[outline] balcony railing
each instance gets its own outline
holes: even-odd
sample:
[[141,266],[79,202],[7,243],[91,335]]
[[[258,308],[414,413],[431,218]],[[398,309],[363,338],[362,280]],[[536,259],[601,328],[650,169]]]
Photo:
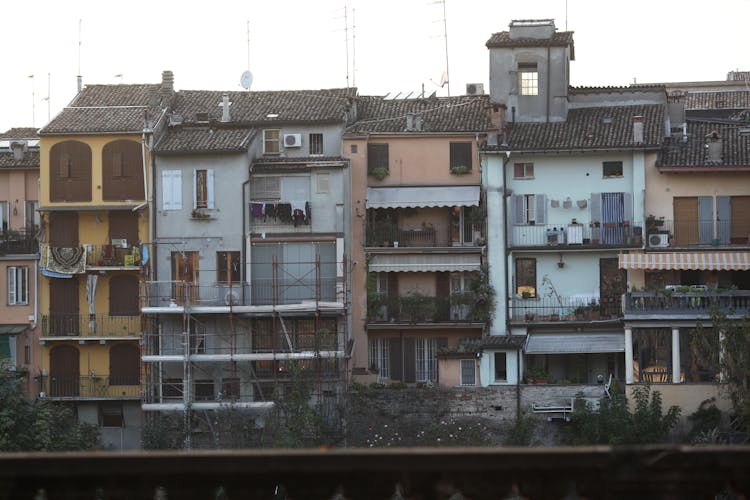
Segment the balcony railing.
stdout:
[[662,290],[658,291],[630,292],[625,294],[624,304],[625,316],[652,315],[671,315],[691,317],[710,315],[713,310],[717,310],[725,314],[750,314],[750,290],[741,290],[719,291],[714,290],[698,291],[684,291]]
[[508,225],[510,247],[547,247],[551,246],[576,248],[581,246],[594,247],[641,247],[643,243],[642,223],[626,221],[618,223],[555,224],[539,225]]
[[586,321],[609,320],[621,318],[622,313],[620,300],[595,299],[578,297],[566,297],[562,297],[511,298],[510,315],[512,321],[530,323],[564,321]]
[[52,374],[48,376],[39,377],[40,393],[49,398],[91,398],[114,399],[136,399],[141,397],[141,390],[139,376],[119,376],[93,373],[87,376]]
[[141,324],[139,316],[114,316],[105,314],[89,315],[56,313],[42,316],[42,337],[118,337],[139,336],[141,331]]
[[370,247],[438,247],[461,246],[471,246],[478,245],[483,236],[479,226],[464,227],[464,235],[453,235],[451,225],[430,224],[422,227],[408,228],[393,226],[368,227],[366,233],[366,245]]
[[37,238],[33,234],[28,234],[22,231],[23,232],[15,232],[3,233],[0,237],[0,255],[17,254],[35,254],[39,252],[39,246]]
[[296,304],[309,301],[334,302],[342,302],[344,295],[343,282],[335,277],[328,278],[322,277],[317,279],[313,273],[312,277],[297,278],[255,279],[248,283],[229,284],[217,283],[209,285],[198,285],[180,281],[163,281],[147,282],[142,285],[142,307],[197,306],[231,306],[268,305],[281,305]]
[[104,245],[96,245],[86,244],[86,265],[90,267],[135,267],[140,266],[141,259],[140,252],[140,248],[137,246]]
[[[727,221],[708,219],[678,219],[672,220],[657,218],[649,218],[645,224],[646,235],[658,234],[667,235],[664,239],[666,243],[654,240],[655,246],[666,245],[677,247],[706,246],[750,245],[750,234],[743,233],[741,229],[734,228],[731,221]],[[649,239],[647,243],[651,247]]]
[[418,294],[411,294],[396,296],[390,296],[383,294],[373,294],[368,299],[368,323],[375,323],[458,323],[485,322],[486,318],[472,312],[472,305],[476,299],[475,293],[458,293],[443,297],[435,297]]

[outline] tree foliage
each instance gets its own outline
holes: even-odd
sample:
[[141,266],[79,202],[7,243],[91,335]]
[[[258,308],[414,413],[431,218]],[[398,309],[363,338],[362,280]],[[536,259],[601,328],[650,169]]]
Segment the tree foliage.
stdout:
[[99,442],[99,433],[96,426],[89,424],[76,422],[72,410],[64,405],[44,400],[30,400],[23,396],[21,381],[14,372],[2,367],[0,371],[0,451],[7,452],[38,451],[61,451],[86,450],[95,448]]
[[579,445],[607,444],[614,445],[662,443],[668,440],[670,432],[679,419],[680,408],[676,406],[670,407],[665,414],[662,408],[661,392],[652,391],[650,385],[635,387],[633,391],[633,406],[632,411],[626,396],[614,393],[611,399],[602,399],[598,411],[590,403],[579,398],[576,403],[576,409],[571,415],[571,423],[566,429],[564,437],[566,444]]

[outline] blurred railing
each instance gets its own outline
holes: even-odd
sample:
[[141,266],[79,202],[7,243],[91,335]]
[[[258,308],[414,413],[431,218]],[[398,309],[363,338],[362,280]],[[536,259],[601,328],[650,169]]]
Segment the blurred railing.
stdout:
[[733,229],[731,220],[697,219],[673,219],[649,218],[646,223],[646,235],[664,234],[670,246],[680,247],[703,246],[710,245],[714,246],[741,245],[748,246],[750,242],[750,234],[742,233],[737,228]]
[[71,375],[58,375],[53,373],[48,376],[40,377],[40,393],[49,398],[94,398],[127,399],[140,398],[141,394],[140,380],[138,376],[117,376],[93,373],[87,376]]
[[0,255],[11,254],[34,254],[39,252],[39,245],[35,234],[24,231],[9,231],[4,233],[0,232]]
[[643,232],[641,223],[630,221],[616,223],[555,224],[539,225],[509,225],[509,244],[513,247],[542,246],[574,246],[619,247],[641,247],[643,243]]
[[656,314],[690,316],[702,316],[709,315],[715,309],[725,314],[736,314],[741,315],[750,313],[750,290],[739,290],[717,291],[713,290],[699,291],[674,291],[670,289],[657,291],[631,292],[625,294],[624,305],[625,316],[633,315]]
[[98,245],[86,244],[86,262],[87,266],[103,267],[135,267],[141,264],[140,246],[129,246],[123,247],[119,245],[110,245],[112,244]]
[[561,297],[535,297],[525,298],[515,297],[511,298],[510,317],[515,322],[528,322],[575,321],[589,321],[617,319],[622,317],[621,301],[602,301],[598,298],[580,297]]
[[472,313],[472,305],[476,299],[475,294],[467,292],[438,297],[413,294],[390,296],[383,294],[372,294],[368,299],[368,323],[387,323],[392,322],[405,323],[470,322],[484,322],[487,318],[479,317]]
[[[464,235],[453,235],[451,225],[429,224],[422,227],[406,228],[395,226],[386,226],[368,227],[366,231],[366,246],[371,247],[442,247],[459,245],[464,246],[470,246],[479,245],[483,235],[478,225],[471,226],[471,233],[469,238]],[[467,228],[462,228],[467,231]]]
[[90,315],[55,313],[47,315],[42,315],[42,337],[66,337],[70,336],[85,337],[114,337],[139,336],[141,331],[141,323],[139,315],[129,316],[113,316],[105,314]]

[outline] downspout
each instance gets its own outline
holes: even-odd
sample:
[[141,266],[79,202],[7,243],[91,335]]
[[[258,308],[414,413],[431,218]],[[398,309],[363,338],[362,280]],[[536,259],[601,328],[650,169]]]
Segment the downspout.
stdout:
[[[504,204],[503,211],[505,218],[503,222],[504,240],[504,277],[505,299],[505,318],[506,336],[511,336],[510,313],[510,291],[509,278],[510,276],[508,263],[510,254],[508,239],[508,210],[507,170],[507,165],[509,164],[511,156],[511,151],[506,151],[503,161],[503,190],[502,203]],[[516,348],[516,366],[517,370],[516,385],[516,421],[519,421],[521,414],[521,357],[521,348]]]
[[547,74],[545,75],[546,81],[546,89],[547,93],[546,100],[546,122],[549,123],[550,121],[550,101],[551,97],[550,92],[551,88],[550,77],[550,69],[551,65],[550,60],[550,48],[548,45],[547,50]]
[[245,304],[245,291],[247,287],[245,286],[246,280],[246,256],[247,248],[246,219],[246,187],[250,182],[249,178],[241,184],[242,193],[242,214],[241,221],[242,219],[241,242],[241,276],[240,281],[242,285],[242,304]]
[[151,142],[153,138],[153,130],[148,125],[148,118],[146,115],[146,126],[143,131],[142,138],[142,160],[143,172],[144,194],[149,216],[149,227],[148,242],[150,246],[150,254],[149,259],[151,263],[149,275],[149,279],[153,281],[155,275],[156,269],[155,270],[157,260],[155,254],[154,239],[156,219],[153,208],[153,196],[151,191],[148,186],[146,151],[148,148],[152,177],[152,186],[155,186],[155,174],[154,161],[151,150],[152,146]]

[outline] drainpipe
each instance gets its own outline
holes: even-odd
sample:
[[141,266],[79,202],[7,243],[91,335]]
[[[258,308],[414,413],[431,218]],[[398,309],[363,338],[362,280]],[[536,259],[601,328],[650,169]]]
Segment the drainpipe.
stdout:
[[249,178],[241,184],[242,195],[242,215],[241,220],[242,225],[241,234],[242,238],[241,245],[241,273],[242,295],[242,304],[245,304],[245,298],[246,266],[246,256],[247,248],[246,231],[245,233],[246,225],[247,208],[246,205],[246,188],[250,182]]
[[550,121],[550,101],[551,97],[550,92],[551,92],[550,71],[551,66],[550,59],[550,48],[548,45],[547,50],[547,65],[546,86],[547,90],[546,107],[546,122],[549,123]]
[[154,212],[153,201],[153,197],[148,185],[146,151],[149,150],[149,162],[151,167],[152,179],[152,186],[155,186],[155,177],[154,160],[151,152],[153,136],[153,129],[149,126],[147,113],[144,121],[146,121],[142,136],[142,162],[144,190],[144,198],[148,209],[149,225],[149,232],[148,239],[150,247],[150,254],[149,259],[151,263],[149,279],[153,281],[156,270],[156,255],[154,240],[156,218]]

